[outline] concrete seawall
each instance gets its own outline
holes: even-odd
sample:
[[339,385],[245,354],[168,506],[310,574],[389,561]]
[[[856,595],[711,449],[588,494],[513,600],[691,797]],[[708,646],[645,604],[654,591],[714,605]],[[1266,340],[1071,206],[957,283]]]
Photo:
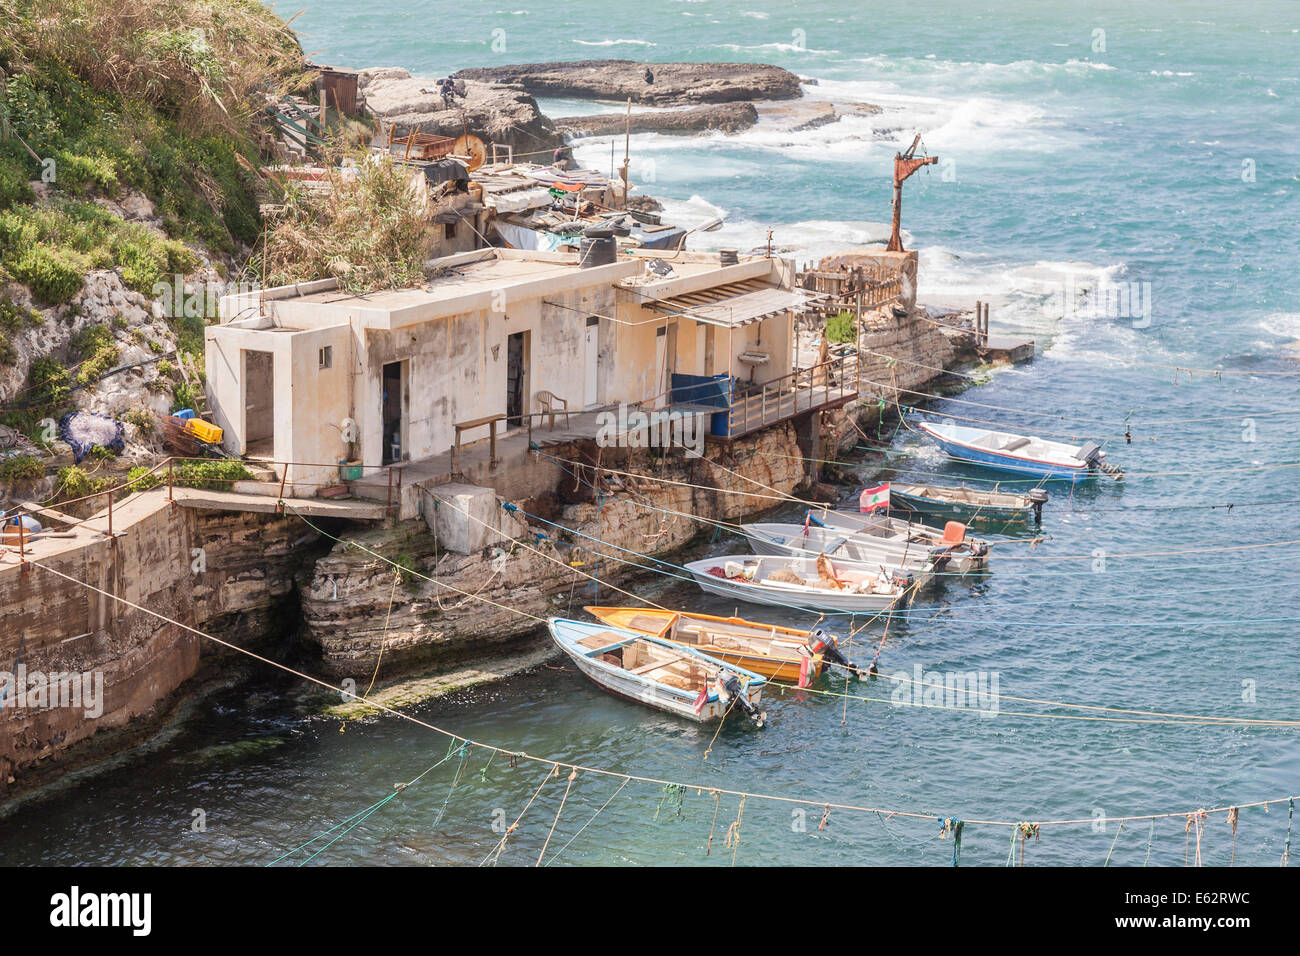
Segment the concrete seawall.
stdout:
[[[221,652],[192,633],[115,600],[114,596],[243,646],[266,635],[266,624],[294,591],[294,573],[316,536],[295,519],[271,515],[209,512],[165,504],[166,489],[156,489],[131,498],[114,509],[114,538],[107,537],[99,520],[88,522],[76,539],[37,543],[23,567],[11,551],[0,566],[0,669],[14,674],[22,667],[29,682],[51,673],[102,675],[102,713],[90,717],[85,706],[43,706],[11,682],[0,715],[0,794],[37,785],[52,773],[114,749],[123,736],[162,716],[179,688],[199,671],[201,658]],[[89,584],[103,594],[52,572]]]

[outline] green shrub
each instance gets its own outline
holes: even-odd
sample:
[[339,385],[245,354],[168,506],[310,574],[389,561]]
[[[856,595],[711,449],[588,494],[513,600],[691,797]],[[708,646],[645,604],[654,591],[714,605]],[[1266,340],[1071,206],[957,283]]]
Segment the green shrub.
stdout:
[[120,351],[109,325],[90,325],[82,329],[73,339],[72,346],[83,360],[76,373],[76,382],[83,387],[91,387],[104,375],[115,367],[120,357]]
[[16,428],[36,444],[44,444],[44,439],[38,427],[40,420],[47,418],[57,420],[68,407],[71,383],[68,371],[63,364],[48,356],[34,361],[29,369],[27,381],[22,393],[22,404],[13,404],[0,414],[0,423]]
[[12,272],[16,280],[27,285],[38,299],[50,303],[60,303],[72,297],[83,287],[83,270],[61,250],[51,249],[41,244],[27,248],[12,265]]
[[[208,461],[188,461],[180,463],[174,468],[172,479],[175,486],[228,491],[234,481],[254,479],[242,462],[231,460],[212,460]],[[159,469],[148,475],[149,469],[142,465],[128,471],[126,483],[131,491],[142,491],[167,483],[168,476],[166,469]]]
[[835,343],[842,343],[853,342],[855,335],[855,320],[853,314],[847,311],[843,311],[829,318],[826,323],[825,332],[828,341]]
[[176,384],[173,389],[173,401],[171,409],[173,413],[182,409],[196,409],[203,396],[203,390],[196,385],[183,381]]
[[0,483],[11,483],[27,481],[36,481],[44,478],[45,470],[42,464],[34,457],[22,454],[0,459]]

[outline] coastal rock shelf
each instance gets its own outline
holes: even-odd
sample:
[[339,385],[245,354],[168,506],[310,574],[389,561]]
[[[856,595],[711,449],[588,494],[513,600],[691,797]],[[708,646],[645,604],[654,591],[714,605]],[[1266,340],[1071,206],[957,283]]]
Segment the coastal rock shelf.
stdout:
[[[406,70],[399,68],[377,68],[360,71],[358,81],[369,110],[385,127],[395,125],[398,136],[414,131],[457,138],[466,131],[490,142],[512,146],[515,150],[525,152],[552,150],[563,142],[550,120],[541,113],[533,96],[519,88],[472,81],[466,82],[466,96],[448,107],[436,90],[436,78],[414,77]],[[469,70],[459,74],[463,79]]]
[[[744,101],[797,99],[803,94],[798,76],[780,67],[764,64],[730,63],[649,63],[627,60],[587,60],[472,68],[459,71],[457,76],[464,79],[514,85],[534,95],[624,101],[630,98],[635,103],[664,106]],[[653,82],[646,82],[647,68],[652,72]]]

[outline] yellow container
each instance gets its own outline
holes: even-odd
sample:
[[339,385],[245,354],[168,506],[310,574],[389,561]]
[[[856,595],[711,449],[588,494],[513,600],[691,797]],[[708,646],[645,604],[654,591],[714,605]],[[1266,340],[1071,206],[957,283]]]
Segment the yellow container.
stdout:
[[201,419],[196,418],[188,420],[186,424],[191,433],[201,440],[213,444],[220,444],[224,432],[221,428]]

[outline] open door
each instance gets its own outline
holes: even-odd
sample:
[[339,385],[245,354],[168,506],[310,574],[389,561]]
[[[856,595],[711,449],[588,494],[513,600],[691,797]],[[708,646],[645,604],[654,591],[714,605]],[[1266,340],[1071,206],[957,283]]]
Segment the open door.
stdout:
[[406,430],[406,386],[404,361],[384,364],[382,379],[382,412],[383,432],[382,463],[386,465],[402,460],[405,452]]
[[598,370],[599,348],[599,317],[591,316],[586,321],[584,345],[584,382],[583,403],[585,408],[591,408],[598,404]]
[[527,410],[528,366],[528,332],[520,332],[509,335],[507,341],[507,388],[506,405],[507,423],[509,427],[520,427],[523,423],[523,416]]
[[270,461],[274,457],[274,357],[270,351],[243,350],[244,412],[244,456]]

